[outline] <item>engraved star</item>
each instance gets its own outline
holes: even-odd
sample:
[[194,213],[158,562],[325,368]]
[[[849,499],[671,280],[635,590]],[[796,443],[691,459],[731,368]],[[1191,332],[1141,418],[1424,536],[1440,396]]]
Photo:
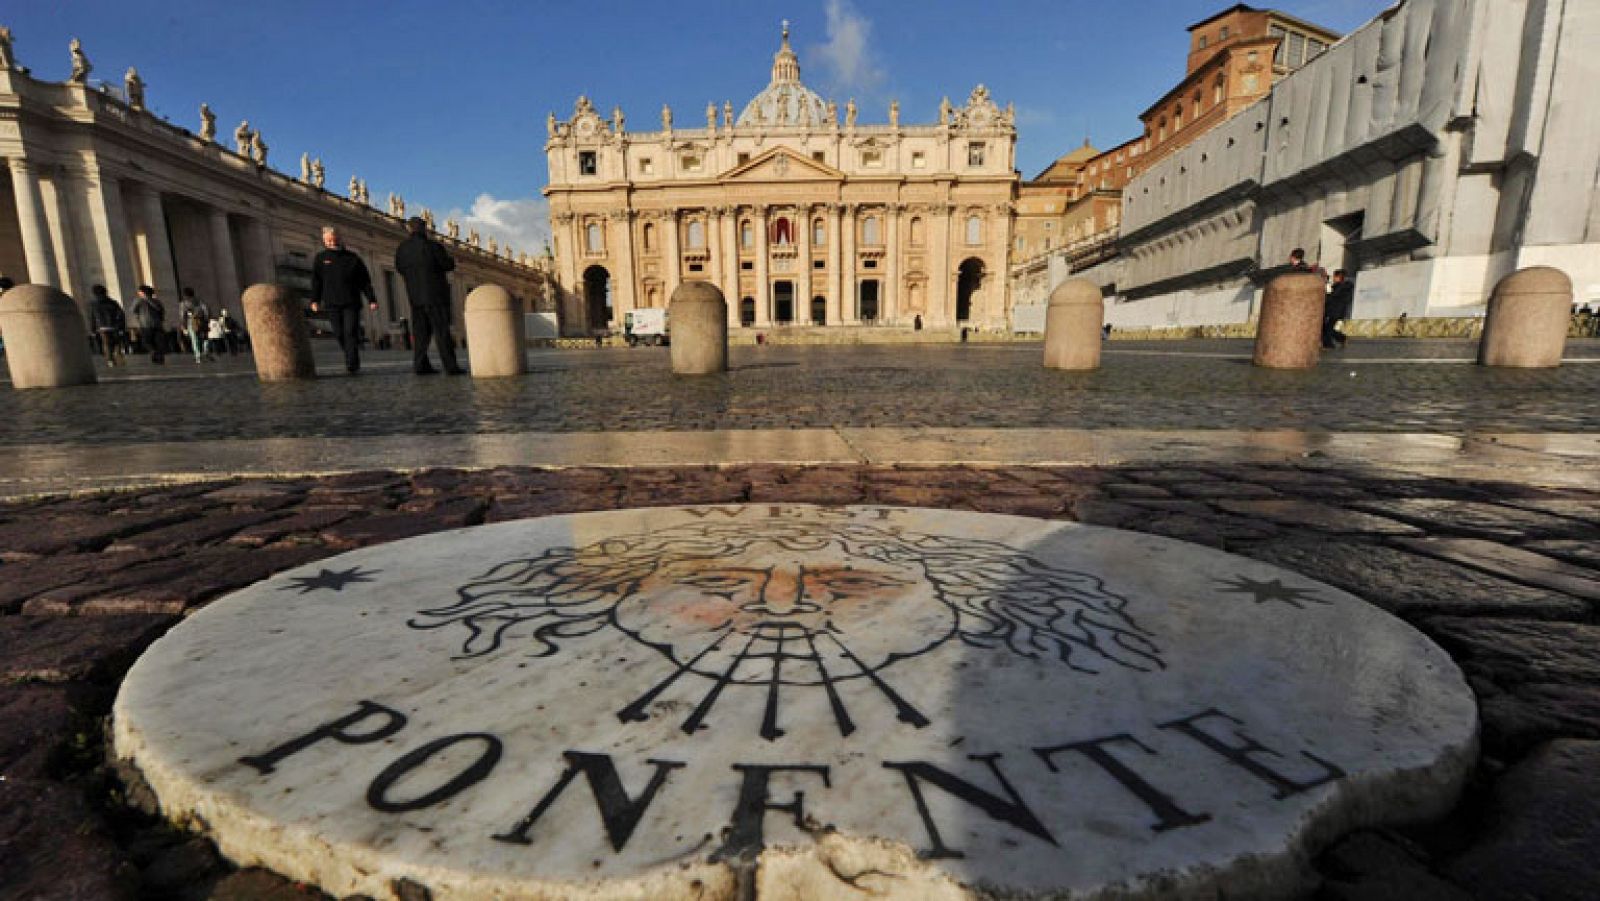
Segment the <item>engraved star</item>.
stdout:
[[1220,589],[1223,593],[1253,594],[1256,603],[1260,604],[1272,601],[1282,602],[1297,609],[1305,609],[1301,601],[1308,601],[1313,603],[1327,605],[1330,601],[1314,597],[1309,591],[1284,585],[1281,579],[1275,578],[1269,581],[1257,581],[1244,576],[1237,576],[1232,581],[1221,579],[1216,581],[1231,587]]
[[346,584],[373,581],[369,577],[378,571],[362,572],[358,566],[344,571],[334,571],[324,568],[316,576],[306,577],[292,577],[293,585],[282,586],[279,590],[292,590],[298,588],[302,594],[325,588],[340,592]]

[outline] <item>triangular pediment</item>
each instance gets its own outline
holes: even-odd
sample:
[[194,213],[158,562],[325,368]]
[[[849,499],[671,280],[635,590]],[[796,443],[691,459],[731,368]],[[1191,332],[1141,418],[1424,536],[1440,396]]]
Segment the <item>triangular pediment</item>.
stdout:
[[725,172],[721,177],[721,181],[812,181],[843,180],[844,173],[828,165],[806,157],[786,147],[779,146],[769,149],[756,157]]

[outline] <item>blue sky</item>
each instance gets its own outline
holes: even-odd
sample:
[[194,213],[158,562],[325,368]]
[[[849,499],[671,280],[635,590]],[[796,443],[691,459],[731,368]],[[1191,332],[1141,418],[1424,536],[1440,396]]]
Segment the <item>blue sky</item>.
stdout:
[[[391,190],[442,215],[452,211],[485,233],[532,252],[542,242],[545,114],[570,115],[577,94],[586,93],[603,112],[621,104],[633,128],[655,130],[663,102],[672,105],[678,123],[699,123],[707,101],[743,103],[766,84],[782,18],[789,19],[805,82],[824,96],[858,99],[865,123],[885,121],[889,99],[899,99],[907,123],[933,121],[942,95],[959,104],[978,82],[1018,108],[1018,167],[1027,178],[1087,137],[1104,148],[1137,134],[1137,114],[1182,77],[1188,26],[1231,4],[1220,0],[1004,0],[956,3],[943,0],[700,0],[694,4],[608,0],[577,2],[342,0],[321,3],[224,0],[6,0],[0,22],[12,28],[18,60],[44,79],[64,79],[69,71],[68,40],[79,36],[99,78],[120,85],[127,66],[136,66],[147,84],[147,105],[175,123],[197,130],[199,102],[211,104],[225,138],[245,117],[264,134],[275,168],[296,173],[302,151],[323,157],[330,186],[343,186],[353,172],[366,179],[379,204]],[[1357,27],[1390,4],[1387,0],[1286,0],[1275,7],[1342,32]]]

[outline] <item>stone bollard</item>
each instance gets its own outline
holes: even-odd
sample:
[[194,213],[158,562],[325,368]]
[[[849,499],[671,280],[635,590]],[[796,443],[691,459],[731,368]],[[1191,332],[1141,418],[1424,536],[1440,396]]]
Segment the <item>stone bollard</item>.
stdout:
[[0,296],[0,333],[5,343],[5,353],[14,388],[23,389],[93,384],[97,381],[94,362],[88,343],[89,332],[83,315],[71,297],[50,286],[26,284],[14,287]]
[[259,379],[265,382],[316,378],[316,371],[309,329],[299,302],[284,286],[263,283],[250,286],[243,294],[242,305]]
[[1319,359],[1322,320],[1326,297],[1326,286],[1321,276],[1311,272],[1292,272],[1275,277],[1266,287],[1255,342],[1253,363],[1259,367],[1282,369],[1303,369],[1315,367]]
[[1067,280],[1051,292],[1047,311],[1044,338],[1044,367],[1053,369],[1074,370],[1093,370],[1100,366],[1104,305],[1100,287],[1087,279],[1076,278]]
[[1552,267],[1538,266],[1520,270],[1505,277],[1497,284],[1489,301],[1478,353],[1478,364],[1488,366],[1526,368],[1548,368],[1560,365],[1572,313],[1573,288],[1570,278],[1562,271]]
[[716,286],[706,282],[688,281],[680,285],[672,294],[669,305],[671,328],[671,363],[674,374],[700,375],[724,372],[727,368],[728,349],[727,305],[722,293]]
[[495,378],[522,375],[527,371],[522,303],[503,287],[485,283],[468,294],[464,307],[465,327],[471,373],[474,378]]

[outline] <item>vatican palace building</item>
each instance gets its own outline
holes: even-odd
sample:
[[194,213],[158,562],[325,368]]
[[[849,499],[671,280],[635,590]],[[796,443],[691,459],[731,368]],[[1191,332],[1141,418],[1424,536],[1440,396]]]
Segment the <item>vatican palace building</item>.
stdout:
[[569,120],[547,117],[548,188],[564,329],[571,335],[621,330],[627,310],[664,307],[684,281],[711,281],[728,299],[730,328],[866,326],[1003,329],[1008,325],[1008,268],[1018,176],[1014,170],[1016,134],[1013,111],[999,108],[980,84],[960,106],[944,100],[931,124],[902,124],[897,102],[889,104],[886,123],[868,124],[853,99],[841,106],[806,88],[785,26],[768,84],[736,113],[732,103],[709,104],[688,122],[663,105],[657,131],[629,132],[622,109],[604,115],[588,97],[579,97]]

